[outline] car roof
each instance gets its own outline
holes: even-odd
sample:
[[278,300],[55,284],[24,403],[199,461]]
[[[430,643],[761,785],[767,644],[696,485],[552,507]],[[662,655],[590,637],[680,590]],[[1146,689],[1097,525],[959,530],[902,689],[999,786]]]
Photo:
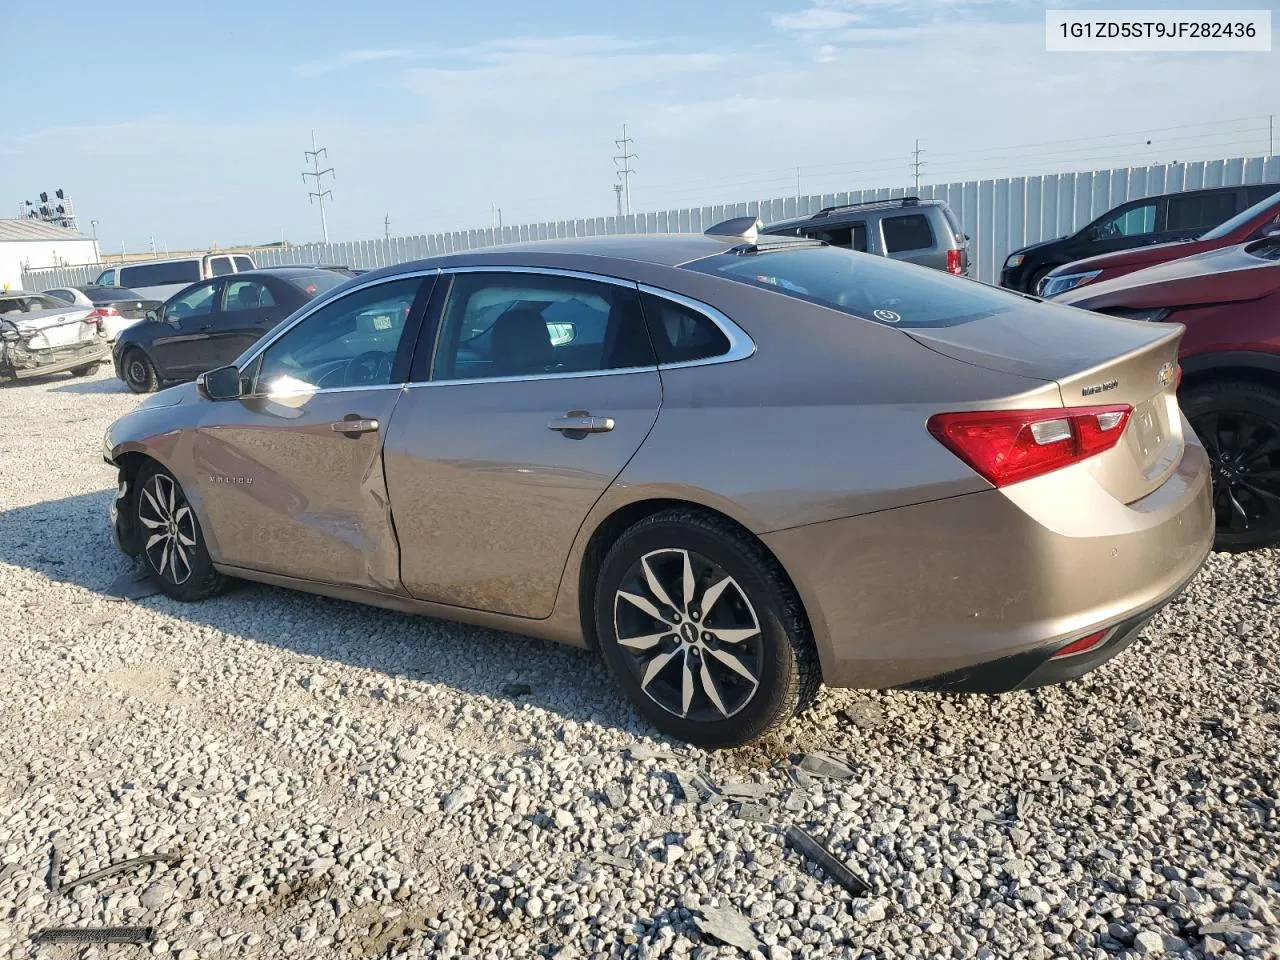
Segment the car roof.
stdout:
[[412,271],[455,266],[551,266],[557,257],[580,262],[580,258],[590,258],[594,267],[605,273],[610,272],[610,264],[617,268],[630,263],[674,267],[730,250],[744,242],[742,238],[716,237],[691,233],[653,234],[612,235],[519,242],[456,252],[371,270],[358,278],[363,282]]

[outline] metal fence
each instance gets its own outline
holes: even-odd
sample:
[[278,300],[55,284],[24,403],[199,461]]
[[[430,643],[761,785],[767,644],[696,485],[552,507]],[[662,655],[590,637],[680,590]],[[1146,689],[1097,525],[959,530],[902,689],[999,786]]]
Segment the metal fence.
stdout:
[[[1189,189],[1280,181],[1280,157],[1240,157],[1218,160],[921,186],[915,195],[946,200],[971,239],[972,276],[989,283],[996,283],[1004,260],[1011,251],[1031,243],[1072,233],[1112,207],[1131,199]],[[827,206],[899,197],[909,193],[904,187],[750,201],[638,214],[568,220],[361,241],[256,249],[252,253],[258,265],[323,264],[373,268],[435,255],[521,241],[614,234],[698,232],[731,217],[757,215],[766,223],[814,212]],[[101,271],[102,265],[23,271],[23,287],[36,290],[87,283]]]

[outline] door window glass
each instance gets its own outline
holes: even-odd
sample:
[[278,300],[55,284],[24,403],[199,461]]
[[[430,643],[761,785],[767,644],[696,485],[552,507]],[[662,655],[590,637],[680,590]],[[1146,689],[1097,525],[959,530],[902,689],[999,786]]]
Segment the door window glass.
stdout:
[[329,303],[296,324],[264,351],[254,382],[253,393],[298,392],[337,387],[384,385],[390,383],[392,367],[408,317],[422,280],[416,277],[400,279],[357,291]]
[[227,282],[224,288],[222,307],[223,312],[255,310],[276,305],[269,290],[262,282],[254,280],[237,280]]
[[1138,236],[1153,233],[1155,229],[1156,211],[1156,204],[1152,202],[1118,212],[1099,221],[1096,228],[1095,239],[1105,239]]
[[145,263],[123,267],[120,271],[120,285],[132,288],[196,282],[203,279],[199,260],[183,260],[157,263]]
[[1203,230],[1215,226],[1233,216],[1236,211],[1237,191],[1233,189],[1216,193],[1195,195],[1183,197],[1177,196],[1169,198],[1167,208],[1167,229],[1172,231],[1179,230]]
[[464,273],[454,277],[444,315],[433,380],[454,380],[585,372],[654,365],[655,360],[635,288],[573,278],[496,273]]
[[222,276],[234,272],[234,268],[230,257],[217,257],[211,259],[210,263],[212,276]]
[[205,283],[177,298],[165,308],[166,320],[181,320],[185,318],[206,314],[213,312],[215,304],[215,292],[218,284],[212,283]]
[[238,273],[255,269],[255,266],[251,258],[247,256],[237,256],[233,258],[235,266]]

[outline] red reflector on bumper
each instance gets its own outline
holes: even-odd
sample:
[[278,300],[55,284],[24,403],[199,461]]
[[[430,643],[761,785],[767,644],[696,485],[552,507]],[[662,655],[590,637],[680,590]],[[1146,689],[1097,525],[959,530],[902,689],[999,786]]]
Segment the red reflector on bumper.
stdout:
[[1051,659],[1057,659],[1086,652],[1099,645],[1108,634],[1109,630],[1105,629],[1088,635],[1070,643],[1060,649]]

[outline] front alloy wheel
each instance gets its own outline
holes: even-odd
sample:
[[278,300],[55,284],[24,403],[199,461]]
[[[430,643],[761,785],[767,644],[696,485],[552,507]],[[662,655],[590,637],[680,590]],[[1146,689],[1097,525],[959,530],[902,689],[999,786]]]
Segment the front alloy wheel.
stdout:
[[204,543],[199,523],[180,485],[172,475],[157,464],[149,463],[139,471],[133,496],[136,524],[141,539],[143,563],[154,582],[170,597],[185,602],[200,600],[214,595],[225,588],[226,578],[216,571]]

